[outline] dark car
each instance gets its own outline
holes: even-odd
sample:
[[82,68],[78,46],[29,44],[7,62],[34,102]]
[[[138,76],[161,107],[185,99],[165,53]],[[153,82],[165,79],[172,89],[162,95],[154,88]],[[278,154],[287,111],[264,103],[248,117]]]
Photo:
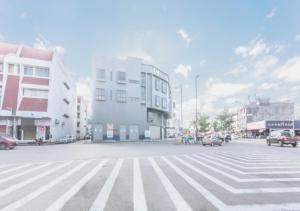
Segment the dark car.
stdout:
[[267,136],[266,142],[267,140],[267,145],[269,146],[274,143],[279,144],[281,147],[285,145],[289,145],[289,144],[296,148],[297,144],[297,140],[294,136],[293,137],[289,131],[272,131],[268,137]]
[[16,140],[14,138],[6,136],[0,135],[0,149],[4,150],[7,149],[12,149],[16,147]]

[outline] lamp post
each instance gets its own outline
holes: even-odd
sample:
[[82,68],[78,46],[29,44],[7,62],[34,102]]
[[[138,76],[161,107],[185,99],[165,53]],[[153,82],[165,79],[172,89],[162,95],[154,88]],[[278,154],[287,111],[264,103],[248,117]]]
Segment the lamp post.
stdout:
[[198,73],[195,78],[195,87],[196,103],[196,111],[195,116],[196,122],[195,127],[196,131],[195,132],[196,140],[197,142],[198,134],[198,114],[197,105],[198,107],[197,103],[198,99],[197,100],[198,96],[197,85],[197,80],[200,76]]

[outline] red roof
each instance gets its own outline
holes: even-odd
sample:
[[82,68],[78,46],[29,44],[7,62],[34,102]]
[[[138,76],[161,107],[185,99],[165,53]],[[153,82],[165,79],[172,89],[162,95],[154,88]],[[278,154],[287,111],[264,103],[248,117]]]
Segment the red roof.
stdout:
[[20,56],[20,57],[36,59],[48,61],[51,61],[53,56],[53,51],[51,50],[44,50],[32,48],[24,46],[23,47],[21,51]]
[[23,77],[22,83],[24,84],[28,84],[43,85],[47,85],[48,87],[49,83],[49,79],[42,78],[28,77]]
[[42,112],[47,112],[48,100],[48,99],[33,98],[23,97],[19,109],[20,110],[25,111]]
[[6,43],[0,42],[0,53],[1,55],[5,55],[11,53],[16,54],[18,50],[18,48],[19,46],[15,44]]

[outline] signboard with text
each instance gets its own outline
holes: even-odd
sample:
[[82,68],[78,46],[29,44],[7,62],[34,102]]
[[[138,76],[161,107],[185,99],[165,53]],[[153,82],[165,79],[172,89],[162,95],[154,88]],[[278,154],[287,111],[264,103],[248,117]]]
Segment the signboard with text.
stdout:
[[293,122],[292,120],[278,121],[272,120],[268,120],[270,121],[266,121],[266,128],[269,129],[293,129]]

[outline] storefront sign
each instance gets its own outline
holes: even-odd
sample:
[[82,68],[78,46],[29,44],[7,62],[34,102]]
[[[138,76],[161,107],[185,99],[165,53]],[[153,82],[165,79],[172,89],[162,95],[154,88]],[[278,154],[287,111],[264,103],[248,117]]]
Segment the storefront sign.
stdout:
[[293,121],[286,120],[288,121],[266,121],[266,128],[269,129],[293,129]]
[[34,122],[35,125],[38,126],[50,126],[50,120],[48,119],[36,119]]

